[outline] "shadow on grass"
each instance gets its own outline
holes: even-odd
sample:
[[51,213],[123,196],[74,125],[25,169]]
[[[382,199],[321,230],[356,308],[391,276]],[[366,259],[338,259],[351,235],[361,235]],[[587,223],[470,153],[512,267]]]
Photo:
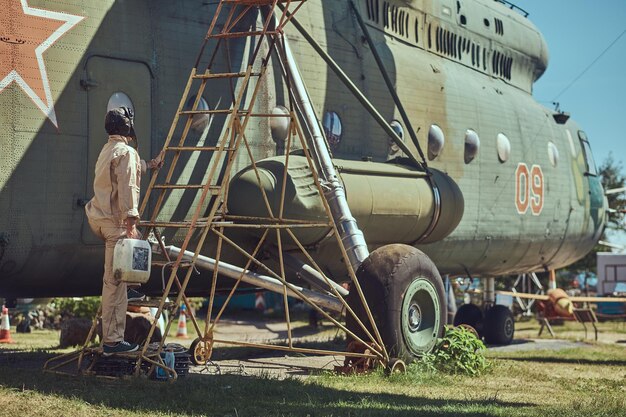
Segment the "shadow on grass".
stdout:
[[0,368],[5,368],[14,367],[25,370],[32,369],[40,372],[43,367],[43,365],[47,360],[60,355],[57,353],[51,352],[45,349],[23,350],[14,350],[5,348],[0,350]]
[[509,344],[505,345],[499,344],[485,344],[488,349],[491,348],[500,348],[508,346],[523,345],[530,343],[534,343],[532,339],[523,339],[519,338],[521,339],[516,339],[512,340]]
[[[92,377],[67,377],[42,373],[41,368],[44,361],[52,355],[42,352],[14,352],[13,361],[0,360],[0,386],[21,391],[28,390],[71,400],[78,399],[94,406],[157,414],[189,415],[282,416],[286,415],[309,416],[441,416],[445,415],[474,416],[502,415],[508,407],[510,412],[520,407],[530,407],[530,404],[499,401],[497,397],[480,400],[457,400],[435,399],[397,394],[362,392],[367,388],[389,383],[377,376],[354,378],[345,383],[355,388],[351,391],[322,386],[314,381],[305,381],[293,379],[279,380],[261,376],[253,377],[233,375],[207,375],[193,374],[174,383],[158,382],[143,379],[111,381]],[[33,369],[29,364],[38,360],[39,367]],[[24,360],[29,363],[26,367],[22,366]],[[389,390],[394,391],[390,381]],[[418,383],[415,392],[420,392]]]
[[569,358],[549,356],[540,356],[518,357],[497,356],[497,360],[507,360],[525,362],[535,362],[544,363],[565,364],[591,365],[606,366],[619,366],[621,367],[626,366],[626,360],[602,360]]

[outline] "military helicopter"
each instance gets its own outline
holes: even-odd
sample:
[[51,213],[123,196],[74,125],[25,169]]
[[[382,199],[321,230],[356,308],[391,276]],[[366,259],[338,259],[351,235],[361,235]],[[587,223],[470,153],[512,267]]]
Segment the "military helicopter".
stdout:
[[[532,98],[532,85],[548,67],[548,49],[543,37],[524,12],[504,0],[310,0],[298,15],[299,24],[288,29],[287,36],[347,194],[347,202],[371,252],[381,254],[391,245],[400,245],[387,255],[399,259],[417,249],[430,285],[419,298],[402,303],[414,277],[416,265],[403,266],[386,278],[398,299],[381,314],[400,329],[391,344],[402,343],[412,356],[423,352],[411,348],[413,342],[430,347],[445,323],[445,303],[440,275],[484,277],[490,289],[498,276],[561,268],[584,256],[597,242],[605,226],[607,205],[586,134],[567,114],[547,109]],[[100,293],[103,249],[87,225],[83,207],[92,195],[93,167],[104,140],[103,118],[107,109],[122,105],[134,108],[139,153],[146,159],[160,150],[190,67],[215,5],[194,0],[168,1],[39,2],[33,7],[25,0],[1,0],[8,13],[2,14],[0,104],[3,133],[0,137],[0,293],[4,298],[95,295]],[[254,124],[250,138],[251,151],[268,177],[281,175],[287,127],[279,121]],[[480,314],[487,342],[507,344],[513,337],[514,322],[509,310],[486,298],[484,311],[462,306],[456,318]],[[247,192],[250,180],[245,161],[235,165],[229,207],[239,215],[255,215],[262,205],[260,195]],[[342,259],[319,231],[302,237],[317,262],[335,282],[342,282]],[[266,79],[256,111],[269,114],[283,112],[288,93],[278,75]],[[208,144],[224,130],[223,116],[196,114],[191,128],[199,144]],[[171,193],[161,215],[178,218],[194,208],[195,194],[180,189]],[[298,190],[286,210],[311,219],[319,215],[320,206]],[[203,177],[207,161],[189,156],[177,173],[180,182]],[[229,88],[226,83],[188,102],[198,101],[198,109],[218,109]],[[251,46],[232,43],[227,56],[221,57],[224,66],[238,67]],[[427,335],[415,336],[410,325],[417,312],[434,327]],[[203,273],[191,282],[190,291],[204,294]],[[146,291],[158,293],[161,280],[156,271]],[[236,235],[242,245],[256,242],[258,235]],[[280,188],[269,182],[265,190],[270,196]],[[374,288],[367,299],[372,305],[379,301]],[[226,254],[225,259],[236,265],[237,254]],[[408,329],[396,324],[408,315]],[[175,243],[181,238],[172,233],[165,238]],[[276,75],[281,69],[270,65]]]

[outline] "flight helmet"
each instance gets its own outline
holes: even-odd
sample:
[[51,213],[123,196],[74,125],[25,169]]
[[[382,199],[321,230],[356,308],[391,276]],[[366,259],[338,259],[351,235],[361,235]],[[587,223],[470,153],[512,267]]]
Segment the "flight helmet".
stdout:
[[118,107],[108,111],[105,117],[105,130],[110,135],[119,135],[134,138],[136,138],[134,127],[134,114],[133,110],[127,107]]

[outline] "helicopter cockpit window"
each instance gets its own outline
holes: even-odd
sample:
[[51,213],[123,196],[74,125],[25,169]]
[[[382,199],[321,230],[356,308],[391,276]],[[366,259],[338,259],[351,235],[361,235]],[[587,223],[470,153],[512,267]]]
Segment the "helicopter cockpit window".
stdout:
[[579,131],[578,134],[583,150],[587,167],[587,174],[595,176],[597,175],[597,169],[589,143],[586,135],[584,131]]
[[549,142],[548,145],[548,154],[550,162],[554,168],[555,167],[556,167],[558,163],[559,156],[559,152],[557,147],[556,146],[553,142]]
[[428,159],[433,160],[439,155],[443,148],[445,143],[445,136],[441,128],[438,125],[434,124],[429,128],[428,137]]
[[134,106],[131,100],[128,95],[122,92],[116,92],[111,95],[108,101],[107,108],[107,112],[112,109],[120,107],[126,107],[134,111]]
[[[191,127],[195,132],[199,133],[203,133],[208,126],[210,121],[210,114],[195,114],[192,118],[192,122]],[[203,97],[201,97],[196,110],[201,111],[205,111],[209,110],[209,105]],[[185,109],[187,110],[191,110],[196,99],[196,96],[194,95],[187,101]]]
[[511,145],[509,140],[507,136],[502,133],[498,133],[496,140],[496,146],[497,150],[498,158],[501,163],[508,161],[511,151]]
[[334,149],[338,147],[341,141],[342,137],[342,123],[340,118],[338,114],[334,111],[330,111],[325,113],[323,120],[323,128],[330,146]]
[[465,141],[464,160],[465,164],[468,164],[475,159],[478,154],[480,146],[480,140],[478,135],[474,130],[468,129],[465,135]]
[[565,132],[570,147],[570,151],[573,158],[576,158],[578,154],[577,151],[575,144],[574,146],[574,141],[571,133],[569,129],[566,129]]

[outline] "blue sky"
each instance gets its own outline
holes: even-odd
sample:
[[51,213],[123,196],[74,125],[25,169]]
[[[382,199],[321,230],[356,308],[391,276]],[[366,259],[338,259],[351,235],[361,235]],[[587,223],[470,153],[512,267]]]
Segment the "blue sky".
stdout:
[[[552,108],[551,102],[565,88],[607,47],[626,29],[626,0],[513,0],[512,2],[530,13],[529,18],[539,29],[546,39],[550,53],[550,61],[547,71],[535,85],[534,95],[537,100]],[[557,99],[563,111],[569,112],[588,134],[597,165],[601,164],[612,151],[615,160],[625,163],[624,170],[626,174],[626,33],[588,72]]]

